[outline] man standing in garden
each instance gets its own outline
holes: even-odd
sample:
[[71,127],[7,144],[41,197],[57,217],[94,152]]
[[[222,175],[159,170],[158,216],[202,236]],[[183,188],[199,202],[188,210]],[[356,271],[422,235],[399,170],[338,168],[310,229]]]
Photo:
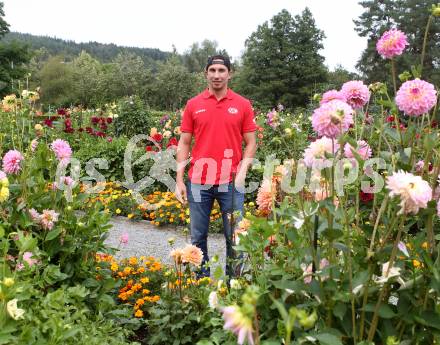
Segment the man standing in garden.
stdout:
[[[232,256],[232,238],[234,223],[237,224],[237,219],[234,215],[234,211],[243,211],[245,178],[248,169],[255,155],[256,149],[255,133],[256,127],[253,111],[249,101],[228,88],[228,83],[231,78],[231,65],[228,57],[220,55],[209,57],[205,70],[205,74],[208,84],[207,89],[187,102],[181,124],[181,132],[177,153],[177,161],[178,165],[176,187],[176,197],[183,203],[189,202],[191,239],[192,243],[201,249],[203,253],[203,259],[200,275],[209,276],[209,268],[202,266],[209,261],[207,246],[208,233],[211,210],[215,199],[219,203],[222,213],[223,229],[226,240],[226,248],[227,262]],[[186,162],[191,155],[189,174],[189,180],[185,184],[184,177]],[[232,275],[231,265],[227,264],[226,269],[228,276]],[[245,147],[242,153],[242,146],[244,141]],[[194,143],[191,149],[192,138]]]

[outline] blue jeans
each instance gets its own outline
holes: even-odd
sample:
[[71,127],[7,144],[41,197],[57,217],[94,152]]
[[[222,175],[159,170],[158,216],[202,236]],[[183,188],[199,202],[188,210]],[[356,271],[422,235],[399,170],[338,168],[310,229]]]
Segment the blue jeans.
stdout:
[[207,244],[210,216],[214,201],[216,199],[221,209],[223,225],[223,231],[226,242],[226,274],[232,277],[232,268],[228,261],[233,259],[231,220],[232,208],[235,211],[240,211],[240,216],[234,215],[233,220],[235,229],[243,214],[244,194],[236,189],[232,193],[232,183],[212,186],[196,184],[187,181],[187,195],[190,211],[190,231],[192,244],[200,248],[203,253],[203,258],[201,271],[198,276],[210,276],[210,270],[203,265],[209,260]]

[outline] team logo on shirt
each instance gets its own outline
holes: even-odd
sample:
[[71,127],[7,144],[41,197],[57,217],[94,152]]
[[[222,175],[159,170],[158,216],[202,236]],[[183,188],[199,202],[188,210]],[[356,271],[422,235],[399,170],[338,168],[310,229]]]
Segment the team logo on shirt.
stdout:
[[202,112],[206,112],[206,109],[200,109],[196,111],[195,110],[195,114],[202,113]]
[[230,107],[229,109],[228,107],[228,112],[231,114],[236,114],[238,113],[238,109],[237,109],[234,107]]

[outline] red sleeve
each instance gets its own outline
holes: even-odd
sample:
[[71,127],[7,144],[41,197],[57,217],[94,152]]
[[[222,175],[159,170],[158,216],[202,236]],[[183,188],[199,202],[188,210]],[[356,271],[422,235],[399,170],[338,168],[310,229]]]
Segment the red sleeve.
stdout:
[[189,101],[186,105],[182,118],[180,131],[181,130],[183,132],[193,133],[193,120],[191,107]]
[[257,127],[256,126],[253,109],[249,101],[247,101],[244,113],[244,117],[242,127],[242,133],[256,131]]

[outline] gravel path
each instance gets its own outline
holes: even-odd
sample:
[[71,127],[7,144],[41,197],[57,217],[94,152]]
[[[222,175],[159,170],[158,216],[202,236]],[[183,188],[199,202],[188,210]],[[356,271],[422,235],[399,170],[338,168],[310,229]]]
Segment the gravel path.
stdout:
[[[119,248],[119,252],[115,255],[117,259],[133,256],[153,256],[165,263],[171,263],[169,255],[171,248],[168,242],[168,238],[175,238],[174,248],[184,247],[186,243],[190,243],[190,237],[183,234],[182,228],[168,227],[157,227],[152,225],[147,221],[131,221],[124,217],[113,217],[110,222],[113,226],[109,231],[109,236],[105,243],[111,247]],[[219,258],[219,262],[224,270],[225,254],[225,240],[223,234],[210,233],[208,239],[208,252],[211,259],[216,254]],[[127,244],[120,244],[120,239],[123,233],[127,233],[129,238]],[[211,272],[216,269],[214,266]]]

